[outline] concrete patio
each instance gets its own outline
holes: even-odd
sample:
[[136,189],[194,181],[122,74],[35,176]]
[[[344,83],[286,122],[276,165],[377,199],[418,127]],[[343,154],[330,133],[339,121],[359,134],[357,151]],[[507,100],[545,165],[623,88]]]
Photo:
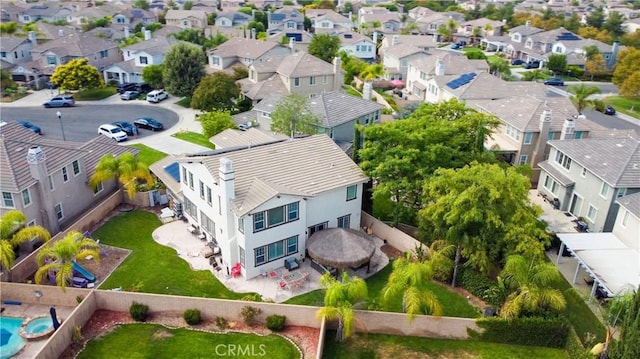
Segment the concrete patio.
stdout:
[[[208,243],[199,239],[196,235],[190,233],[187,229],[188,223],[176,220],[166,223],[155,230],[152,235],[154,240],[158,243],[176,250],[179,257],[188,262],[192,270],[208,270],[222,283],[230,290],[240,293],[248,293],[255,292],[260,294],[263,300],[272,300],[278,304],[291,298],[320,288],[319,281],[321,274],[311,267],[311,259],[307,258],[300,264],[300,268],[294,271],[299,274],[308,273],[308,277],[300,287],[294,288],[280,288],[280,282],[282,277],[290,272],[282,266],[271,268],[278,274],[274,279],[266,275],[253,278],[248,280],[241,277],[234,278],[227,274],[227,270],[221,266],[220,257],[215,255],[219,270],[215,269],[210,263],[210,259],[203,256],[202,251],[208,247]],[[366,265],[358,270],[346,269],[349,275],[357,275],[363,278],[367,278],[381,270],[389,263],[389,258],[379,249],[384,245],[383,241],[374,236],[369,236],[377,245],[368,274]],[[270,266],[265,265],[265,272]]]
[[572,221],[577,219],[568,212],[554,209],[552,205],[544,200],[542,196],[538,196],[538,190],[529,190],[529,199],[532,203],[536,204],[542,208],[544,212],[539,218],[543,220],[548,224],[547,230],[548,232],[563,233],[576,233],[576,223]]

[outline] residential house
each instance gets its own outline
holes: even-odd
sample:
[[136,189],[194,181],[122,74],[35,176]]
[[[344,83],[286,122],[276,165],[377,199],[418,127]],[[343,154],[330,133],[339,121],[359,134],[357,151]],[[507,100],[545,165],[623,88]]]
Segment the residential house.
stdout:
[[[579,40],[570,41],[566,40],[559,40],[553,44],[552,53],[559,54],[563,54],[567,55],[568,63],[570,58],[576,58],[580,60],[575,64],[583,68],[586,56],[586,48],[593,46],[595,46],[603,57],[608,67],[612,69],[615,64],[619,50],[623,49],[625,47],[620,47],[618,41],[614,41],[613,45],[609,45],[594,39],[585,39],[579,38]],[[547,56],[552,54],[550,52]]]
[[619,138],[589,138],[578,140],[555,140],[549,142],[551,149],[547,160],[540,163],[541,173],[538,191],[559,200],[561,210],[583,219],[591,232],[610,232],[615,222],[619,207],[617,201],[625,196],[640,192],[640,141],[630,136]]
[[279,42],[282,44],[286,43],[289,48],[298,51],[308,52],[308,47],[313,37],[313,34],[304,30],[288,30],[284,29],[282,30],[278,30],[272,31],[268,38],[269,38],[269,41],[275,42]]
[[531,26],[531,22],[527,21],[525,25],[518,26],[513,28],[508,31],[508,35],[510,38],[510,42],[504,50],[509,58],[522,58],[521,53],[524,48],[525,43],[528,37],[538,33],[544,32],[544,30],[539,28],[533,27]]
[[311,26],[315,34],[316,33],[333,33],[350,32],[355,26],[350,16],[346,17],[330,9],[307,9],[305,12],[305,16],[311,20]]
[[20,14],[26,9],[27,5],[19,3],[18,4],[6,2],[3,2],[0,8],[0,23],[14,22],[19,23],[20,21]]
[[333,65],[304,52],[296,52],[285,56],[273,57],[261,62],[255,62],[249,66],[249,77],[238,81],[242,88],[242,96],[257,102],[269,95],[274,94],[287,95],[293,93],[305,97],[315,97],[322,93],[341,90],[344,77],[339,58],[335,57]]
[[221,250],[222,268],[226,272],[239,263],[242,276],[249,279],[266,272],[270,269],[284,266],[284,261],[290,258],[301,260],[305,259],[306,241],[315,232],[323,229],[337,227],[359,229],[363,184],[369,180],[355,163],[324,134],[307,137],[233,149],[225,149],[216,154],[186,157],[179,160],[184,213],[189,222],[198,226],[210,241],[215,241]]
[[224,12],[218,14],[215,19],[215,26],[220,27],[227,27],[225,28],[234,27],[248,27],[249,23],[253,21],[254,17],[250,15],[244,13],[238,12]]
[[119,188],[116,179],[101,183],[95,190],[88,185],[89,178],[95,173],[95,168],[101,157],[106,154],[120,155],[126,152],[137,154],[139,150],[125,146],[120,146],[104,136],[99,136],[85,143],[65,142],[49,139],[36,134],[13,121],[0,126],[0,189],[2,193],[2,201],[0,205],[0,214],[13,209],[24,213],[27,219],[27,225],[41,225],[54,234],[66,228],[76,219]]
[[608,5],[604,7],[604,13],[607,18],[612,14],[615,13],[621,14],[624,19],[631,19],[640,17],[640,10],[631,7],[626,4],[622,3],[617,4],[613,3]]
[[[122,10],[121,8],[108,3],[101,6],[93,7],[76,7],[71,14],[71,19],[70,24],[79,26],[84,25],[102,18],[111,18],[115,14]],[[115,22],[112,18],[112,22],[116,23]]]
[[152,12],[147,10],[139,9],[131,9],[123,11],[122,10],[117,12],[112,15],[112,24],[116,26],[127,26],[132,28],[136,26],[138,23],[142,23],[143,25],[147,25],[158,21],[158,17]]
[[208,62],[210,68],[216,71],[220,71],[228,69],[239,64],[248,67],[254,63],[263,62],[272,57],[280,57],[291,53],[291,49],[281,45],[277,42],[263,41],[245,38],[232,38],[217,47],[207,51]]
[[617,203],[619,206],[618,214],[612,231],[627,247],[633,249],[640,254],[640,192],[637,193],[626,195],[617,199]]
[[243,131],[235,129],[227,129],[210,138],[210,141],[214,144],[216,149],[221,149],[241,147],[254,146],[270,143],[279,140],[288,139],[289,137],[281,134],[271,133],[251,127]]
[[[322,134],[326,134],[331,138],[338,143],[353,143],[355,132],[355,124],[366,125],[374,124],[379,122],[383,106],[375,102],[357,97],[337,91],[332,92],[324,92],[312,98],[307,98],[307,103],[313,114],[319,119],[319,123],[317,127],[317,133]],[[259,128],[267,131],[271,131],[271,113],[275,111],[283,95],[272,95],[265,98],[253,107],[252,111],[256,113],[256,118]]]
[[304,30],[304,14],[300,12],[297,8],[290,6],[285,6],[273,12],[268,10],[267,15],[268,21],[266,30],[268,34],[272,34],[277,31],[300,30]]
[[[381,42],[379,50],[379,55],[382,57],[387,49],[399,45],[411,45],[426,52],[429,52],[437,47],[436,39],[432,36],[416,35],[405,35],[396,34],[384,37]],[[376,38],[374,33],[374,43]]]
[[465,56],[455,53],[446,51],[439,51],[435,50],[430,56],[425,56],[408,63],[406,89],[414,96],[422,101],[426,101],[426,92],[429,80],[435,76],[454,75],[461,75],[467,73],[473,73],[488,72],[489,66],[485,60],[468,60]]
[[56,5],[33,5],[19,13],[19,23],[25,24],[42,20],[48,22],[59,22],[57,21],[71,22],[72,18],[72,12],[69,8]]
[[416,20],[423,17],[432,15],[437,13],[437,12],[428,8],[420,6],[416,6],[407,12],[408,18],[411,19]]
[[30,38],[12,37],[8,37],[4,36],[0,37],[0,59],[9,64],[14,65],[32,60],[30,50],[36,45],[35,35],[32,31]]
[[[420,34],[425,35],[439,36],[438,29],[441,26],[448,26],[452,20],[456,25],[464,22],[464,14],[456,12],[437,12],[426,14],[413,20],[417,28],[417,32]],[[457,26],[453,29],[455,37]]]
[[383,58],[383,64],[385,71],[384,79],[391,80],[406,80],[407,76],[408,68],[410,62],[429,56],[427,52],[410,44],[401,44],[399,45],[391,46],[384,51]]
[[175,26],[184,29],[190,29],[203,30],[208,26],[207,19],[207,13],[203,11],[197,10],[177,10],[169,9],[165,15],[166,25],[171,26]]
[[632,19],[626,20],[622,25],[626,33],[632,34],[640,30],[640,17]]
[[[375,31],[378,31],[384,34],[392,34],[400,32],[402,25],[402,17],[400,13],[390,11],[383,7],[364,7],[359,10],[359,28],[370,28]],[[374,27],[374,24],[379,24],[379,27]]]
[[161,65],[164,61],[165,56],[174,44],[183,42],[171,36],[155,36],[126,47],[122,49],[123,61],[115,63],[105,68],[103,72],[104,79],[106,83],[116,80],[119,83],[144,83],[142,73],[144,68],[150,65]]
[[[557,43],[570,44],[579,43],[582,38],[563,28],[559,28],[554,30],[539,32],[528,36],[524,43],[524,47],[521,48],[519,58],[528,61],[544,61],[545,57],[545,54],[551,53]],[[575,45],[565,45],[570,47],[575,48]]]
[[502,29],[504,25],[501,21],[497,21],[485,18],[480,18],[478,19],[462,22],[456,31],[455,40],[460,41],[460,40],[465,41],[470,44],[477,43],[480,38],[491,36],[502,36]]
[[360,34],[356,32],[351,31],[338,34],[341,42],[341,46],[338,52],[343,51],[364,61],[371,62],[375,62],[376,58],[376,44],[368,37]]

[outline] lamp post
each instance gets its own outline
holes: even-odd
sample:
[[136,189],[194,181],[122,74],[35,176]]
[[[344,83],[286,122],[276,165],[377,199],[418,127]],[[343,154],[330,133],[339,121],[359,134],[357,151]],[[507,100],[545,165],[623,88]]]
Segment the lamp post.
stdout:
[[56,114],[59,120],[62,133],[62,140],[65,141],[66,141],[63,124],[62,117],[62,113],[59,111],[58,110]]

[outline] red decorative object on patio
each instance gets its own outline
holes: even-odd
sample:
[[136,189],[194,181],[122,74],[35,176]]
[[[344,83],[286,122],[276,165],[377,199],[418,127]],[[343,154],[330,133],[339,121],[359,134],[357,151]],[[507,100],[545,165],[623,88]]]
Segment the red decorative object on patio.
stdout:
[[231,274],[234,278],[241,275],[241,265],[240,263],[236,263],[231,269]]

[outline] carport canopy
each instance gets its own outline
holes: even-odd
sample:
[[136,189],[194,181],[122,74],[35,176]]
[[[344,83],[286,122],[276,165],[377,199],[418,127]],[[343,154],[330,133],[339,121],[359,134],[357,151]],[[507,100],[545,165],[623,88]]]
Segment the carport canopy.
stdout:
[[[557,233],[558,237],[562,242],[558,256],[558,261],[566,248],[594,280],[594,287],[591,294],[595,292],[596,285],[600,285],[611,297],[629,290],[637,290],[640,284],[640,255],[638,251],[628,247],[612,233]],[[577,269],[574,278],[574,284],[578,271]]]

